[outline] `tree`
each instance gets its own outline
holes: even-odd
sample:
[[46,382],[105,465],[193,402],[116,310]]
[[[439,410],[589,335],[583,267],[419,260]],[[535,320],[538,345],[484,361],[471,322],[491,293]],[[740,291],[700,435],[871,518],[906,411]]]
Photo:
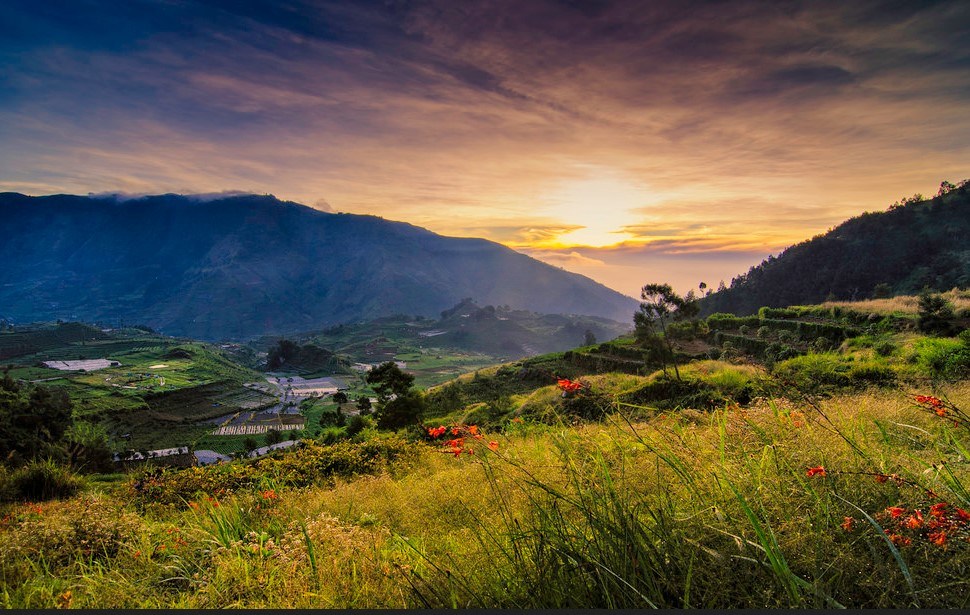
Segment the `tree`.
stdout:
[[259,447],[259,445],[256,439],[250,436],[244,439],[242,443],[242,446],[247,457],[255,450]]
[[283,441],[283,435],[279,430],[275,429],[271,429],[266,432],[265,441],[268,446],[274,445]]
[[[667,330],[669,323],[687,321],[696,318],[699,312],[699,306],[692,290],[682,297],[675,293],[669,284],[653,284],[644,285],[640,296],[643,301],[634,315],[635,335],[640,344],[649,344],[651,340],[662,339],[671,359],[677,379],[681,379],[674,352]],[[661,351],[660,355],[664,373],[667,374],[667,363],[665,353]]]
[[918,312],[917,325],[920,330],[926,332],[942,332],[947,330],[954,315],[953,306],[946,298],[939,294],[931,293],[929,289],[924,289],[918,296]]
[[425,402],[424,397],[420,392],[411,390],[414,379],[413,375],[405,373],[393,362],[386,362],[369,372],[366,378],[367,382],[372,385],[378,396],[379,404],[377,415],[377,424],[380,429],[395,429],[419,422],[424,410]]
[[38,386],[22,386],[5,373],[0,383],[0,459],[9,461],[30,460],[52,455],[61,456],[66,454],[63,440],[65,433],[72,424],[72,405],[64,390],[53,390]]
[[372,405],[369,397],[362,395],[356,399],[356,405],[358,409],[361,414],[369,412],[371,409]]
[[332,395],[333,401],[338,404],[343,404],[348,403],[349,399],[346,393],[342,391],[338,391]]
[[294,342],[286,339],[281,339],[276,346],[269,350],[267,360],[267,370],[273,370],[277,369],[287,362],[297,356],[300,350],[300,346]]
[[414,381],[414,376],[402,371],[393,361],[388,361],[371,370],[366,377],[366,383],[374,385],[380,403],[386,403],[392,396],[401,396],[407,393]]
[[594,333],[589,329],[587,329],[584,334],[584,346],[590,346],[596,344],[596,337]]

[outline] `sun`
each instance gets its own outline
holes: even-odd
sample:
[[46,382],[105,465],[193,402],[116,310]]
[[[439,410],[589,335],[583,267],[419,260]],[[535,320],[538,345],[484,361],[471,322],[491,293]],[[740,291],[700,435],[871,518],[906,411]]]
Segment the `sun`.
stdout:
[[625,177],[617,171],[595,167],[584,167],[582,175],[559,182],[545,194],[543,200],[546,204],[541,213],[555,219],[568,227],[580,227],[562,233],[534,247],[557,248],[578,246],[601,247],[611,246],[636,237],[623,229],[635,224],[638,218],[637,211],[657,201],[657,195],[651,193],[648,187]]

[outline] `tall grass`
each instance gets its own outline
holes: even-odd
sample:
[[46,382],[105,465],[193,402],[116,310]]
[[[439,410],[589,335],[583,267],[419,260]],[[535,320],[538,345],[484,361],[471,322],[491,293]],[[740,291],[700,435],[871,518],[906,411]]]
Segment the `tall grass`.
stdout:
[[[730,404],[708,412],[670,411],[614,403],[604,422],[579,426],[512,424],[506,435],[488,434],[499,446],[459,457],[424,446],[404,470],[338,478],[323,486],[262,483],[213,500],[204,497],[143,508],[126,501],[126,486],[100,485],[103,494],[41,504],[31,502],[6,505],[0,525],[0,606],[11,608],[93,607],[102,608],[395,608],[418,607],[471,608],[784,608],[967,607],[970,594],[970,546],[956,530],[945,547],[932,544],[916,531],[905,545],[886,507],[924,510],[941,501],[970,510],[968,430],[918,407],[898,391],[877,390],[817,399],[762,398],[743,408]],[[937,392],[962,409],[970,406],[970,385],[965,383]],[[825,475],[806,471],[822,466]]]

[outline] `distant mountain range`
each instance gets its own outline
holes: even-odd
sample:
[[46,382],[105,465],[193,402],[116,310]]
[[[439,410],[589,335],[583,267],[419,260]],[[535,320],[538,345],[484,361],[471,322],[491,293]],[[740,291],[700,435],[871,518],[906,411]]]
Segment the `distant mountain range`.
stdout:
[[126,200],[110,197],[52,196],[36,197],[0,192],[0,317],[19,322],[61,319],[148,325],[168,335],[182,335],[202,339],[247,339],[262,335],[291,333],[396,314],[435,316],[467,296],[482,304],[502,305],[543,313],[582,314],[629,322],[638,302],[580,275],[569,273],[487,240],[445,237],[415,226],[371,216],[327,213],[270,196],[245,195],[207,200],[170,194]]
[[749,315],[762,306],[778,307],[819,303],[828,300],[852,300],[901,294],[916,294],[926,287],[937,291],[970,287],[970,197],[966,181],[957,186],[944,186],[936,197],[929,199],[912,198],[893,205],[885,212],[866,213],[848,220],[826,233],[788,248],[776,257],[771,257],[732,280],[730,287],[710,295],[702,300],[702,313],[727,312]]

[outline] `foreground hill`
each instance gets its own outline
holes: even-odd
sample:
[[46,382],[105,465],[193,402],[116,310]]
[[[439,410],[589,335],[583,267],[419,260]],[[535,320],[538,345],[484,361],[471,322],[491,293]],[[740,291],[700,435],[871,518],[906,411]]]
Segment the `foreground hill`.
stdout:
[[887,212],[865,213],[847,221],[826,233],[791,247],[732,280],[730,287],[710,295],[702,301],[703,313],[726,312],[740,314],[754,313],[761,306],[778,307],[819,303],[826,300],[856,300],[880,295],[915,294],[925,287],[940,291],[970,286],[970,198],[967,185],[964,181],[958,188],[943,188],[937,197],[926,200],[914,197],[891,207]]
[[584,314],[627,321],[637,302],[580,275],[568,273],[486,240],[443,237],[421,228],[372,216],[326,213],[269,196],[237,196],[205,201],[175,194],[125,200],[59,195],[38,198],[7,192],[0,195],[0,260],[5,263],[0,274],[0,316],[20,322],[52,319],[143,323],[169,334],[205,339],[247,338],[265,334],[282,334],[401,313],[434,316],[468,296],[477,301],[539,312]]

